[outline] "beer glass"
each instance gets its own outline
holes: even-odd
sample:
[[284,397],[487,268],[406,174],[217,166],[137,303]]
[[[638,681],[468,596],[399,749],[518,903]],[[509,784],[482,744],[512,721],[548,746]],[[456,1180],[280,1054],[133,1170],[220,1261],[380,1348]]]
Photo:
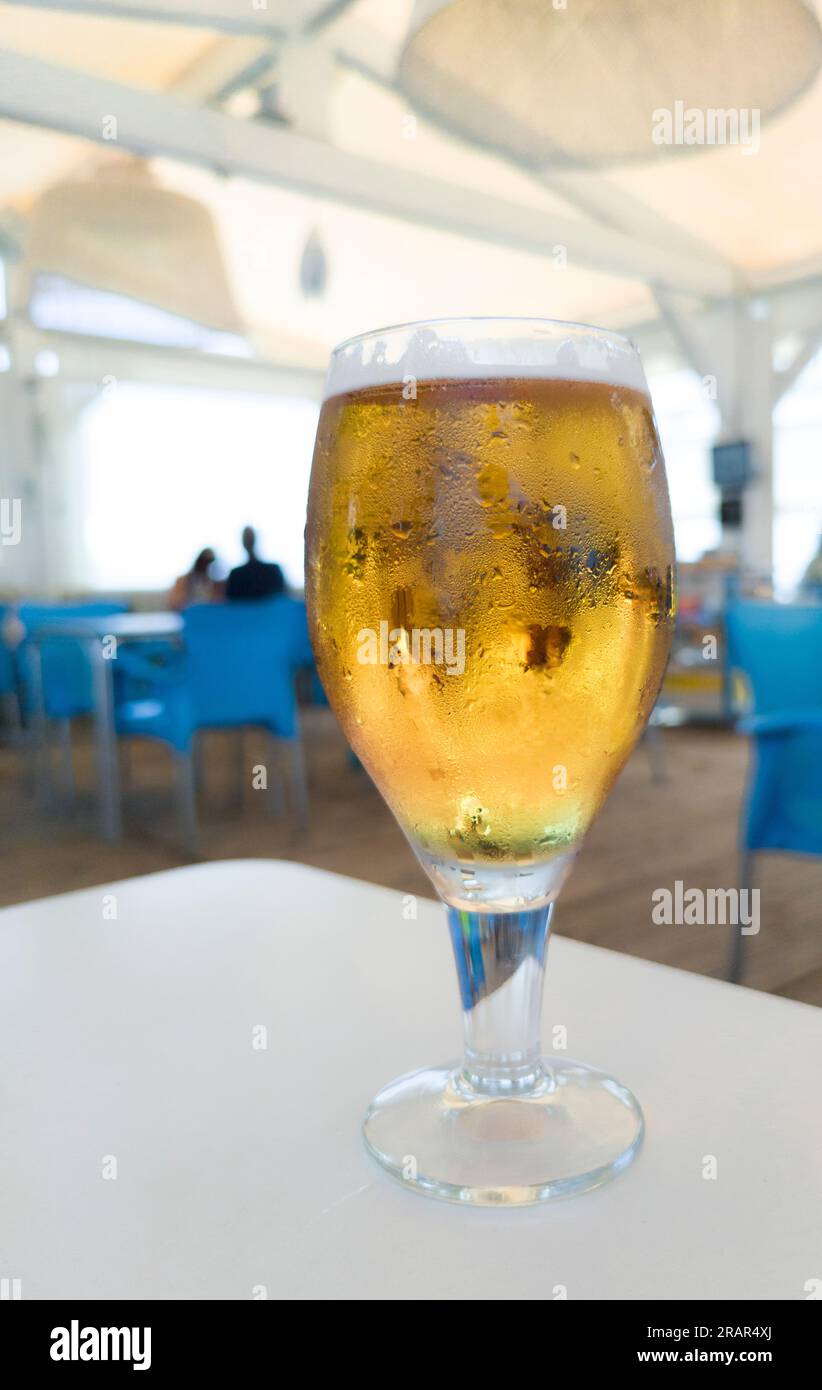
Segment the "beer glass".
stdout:
[[545,952],[554,904],[589,826],[645,725],[665,671],[674,611],[673,541],[665,472],[638,349],[618,334],[581,325],[537,320],[470,319],[397,326],[348,340],[332,353],[314,457],[307,524],[306,585],[312,640],[323,685],[349,742],[392,810],[446,909],[464,1015],[466,1053],[461,1063],[425,1068],[391,1082],[376,1096],[363,1121],[367,1148],[392,1175],[426,1193],[459,1202],[490,1205],[535,1202],[595,1187],[627,1166],[642,1142],[643,1114],[631,1091],[607,1074],[559,1054],[544,1057],[539,1041]]

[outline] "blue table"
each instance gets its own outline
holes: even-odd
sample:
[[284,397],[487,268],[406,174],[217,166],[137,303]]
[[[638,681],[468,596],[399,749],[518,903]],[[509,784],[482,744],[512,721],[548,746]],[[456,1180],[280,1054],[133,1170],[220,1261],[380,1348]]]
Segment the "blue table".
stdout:
[[[181,615],[169,612],[112,614],[104,617],[68,617],[45,622],[30,637],[32,650],[38,656],[42,641],[63,638],[82,643],[88,654],[93,674],[95,738],[98,787],[99,824],[102,837],[111,844],[120,840],[122,832],[119,763],[114,710],[113,663],[121,643],[181,639],[183,627]],[[41,729],[44,712],[41,662],[35,659],[36,702]]]

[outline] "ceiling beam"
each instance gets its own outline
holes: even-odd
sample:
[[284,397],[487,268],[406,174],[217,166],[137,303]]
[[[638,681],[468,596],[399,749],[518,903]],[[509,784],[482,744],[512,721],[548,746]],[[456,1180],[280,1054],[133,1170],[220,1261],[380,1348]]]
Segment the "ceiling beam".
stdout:
[[207,104],[219,99],[223,93],[229,93],[237,84],[244,85],[244,75],[270,65],[277,48],[277,41],[246,36],[226,36],[211,45],[188,66],[175,80],[169,90],[174,97],[201,104]]
[[[69,133],[152,157],[169,157],[204,166],[226,175],[237,175],[288,187],[309,195],[346,203],[412,222],[541,255],[551,255],[560,243],[574,262],[633,279],[649,279],[668,288],[707,297],[726,297],[734,292],[734,275],[724,266],[585,221],[502,199],[452,181],[438,180],[344,151],[321,141],[256,122],[240,121],[224,114],[57,65],[35,57],[5,50],[0,53],[0,116]],[[110,138],[113,116],[116,121],[116,141]]]
[[592,217],[604,224],[678,251],[720,264],[732,271],[733,267],[720,253],[671,219],[651,207],[597,170],[555,170],[545,169],[537,176],[543,184]]
[[704,377],[708,370],[709,355],[700,333],[700,321],[690,305],[685,311],[678,302],[676,296],[663,289],[656,289],[655,298],[661,318],[681,356],[698,376]]
[[0,262],[5,261],[14,261],[20,258],[22,252],[19,244],[10,232],[0,225]]
[[136,380],[172,384],[298,395],[321,399],[327,361],[327,350],[324,345],[317,345],[315,366],[306,363],[295,366],[287,342],[280,349],[275,343],[266,358],[231,357],[87,335],[35,329],[27,319],[13,321],[16,353],[24,368],[30,370],[36,353],[45,347],[56,351],[60,359],[60,380],[87,382],[98,377],[101,354],[110,373],[118,380]]
[[[713,248],[609,179],[599,170],[569,170],[546,167],[538,172],[514,159],[494,154],[512,168],[531,177],[536,184],[550,190],[597,222],[660,247],[722,266],[733,276],[735,268]],[[324,36],[319,42],[332,48],[338,61],[368,80],[406,99],[396,80],[399,51],[397,45],[371,26],[354,20],[330,37]],[[744,292],[744,277],[736,271],[736,292]]]
[[263,0],[263,4],[251,0],[9,0],[9,3],[22,7],[88,14],[108,17],[196,26],[229,33],[268,37],[309,30],[313,32],[324,23],[332,21],[351,0]]

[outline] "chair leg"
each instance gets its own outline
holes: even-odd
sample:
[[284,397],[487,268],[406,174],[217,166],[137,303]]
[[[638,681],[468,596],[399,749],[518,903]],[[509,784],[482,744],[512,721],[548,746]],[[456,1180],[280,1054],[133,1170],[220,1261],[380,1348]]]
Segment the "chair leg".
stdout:
[[650,722],[646,727],[645,738],[651,771],[652,781],[658,784],[663,784],[667,782],[667,772],[664,739],[660,726]]
[[235,766],[236,774],[231,805],[239,812],[242,811],[245,801],[246,776],[248,770],[245,757],[245,737],[243,727],[238,727],[233,736]]
[[283,815],[286,809],[283,774],[283,759],[281,749],[280,740],[272,733],[268,739],[268,756],[266,804],[268,811],[273,815]]
[[41,655],[39,646],[35,642],[31,649],[31,670],[33,686],[33,696],[30,720],[30,729],[35,805],[40,812],[48,810],[52,801],[50,767],[49,726],[46,714]]
[[0,699],[0,708],[2,712],[3,725],[7,731],[8,742],[13,746],[19,746],[22,741],[23,732],[18,697],[12,693],[6,693]]
[[75,785],[72,750],[72,735],[70,719],[62,719],[57,723],[57,728],[61,757],[61,783],[63,792],[69,800],[73,801],[75,794]]
[[50,810],[54,801],[52,784],[50,736],[48,722],[44,717],[34,715],[31,728],[32,738],[31,745],[35,802],[37,809],[42,812]]
[[174,752],[178,819],[182,844],[188,853],[195,857],[199,856],[199,841],[194,768],[194,760],[191,750],[184,753]]
[[192,736],[192,753],[196,791],[202,792],[205,787],[204,731],[196,730]]
[[294,805],[296,824],[301,831],[307,831],[310,823],[310,815],[309,800],[302,739],[298,731],[296,738],[286,741],[291,765],[291,787]]
[[[744,951],[746,938],[742,933],[741,924],[737,924],[732,939],[727,971],[727,977],[730,982],[740,983],[742,977],[744,964]],[[753,886],[753,852],[747,849],[743,849],[740,854],[739,869],[739,886],[740,892],[745,889],[750,891]]]
[[118,747],[121,776],[122,791],[131,790],[133,782],[133,762],[131,741],[124,738],[118,741]]

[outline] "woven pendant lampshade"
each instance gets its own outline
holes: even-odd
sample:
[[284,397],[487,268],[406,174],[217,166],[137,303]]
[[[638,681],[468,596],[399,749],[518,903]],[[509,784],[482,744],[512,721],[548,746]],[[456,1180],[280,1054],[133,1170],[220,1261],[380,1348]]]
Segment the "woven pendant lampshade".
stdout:
[[783,109],[814,80],[822,60],[822,28],[804,0],[566,0],[418,0],[398,69],[398,84],[414,105],[446,128],[535,169],[552,165],[587,166],[672,155],[702,142],[658,143],[652,138],[655,112],[676,110],[758,112],[759,122]]
[[49,275],[139,301],[209,328],[238,335],[244,332],[235,306],[214,223],[208,210],[196,201],[159,186],[143,160],[126,157],[101,166],[92,177],[58,183],[45,190],[33,208],[20,281],[21,308],[27,307],[39,275]]

